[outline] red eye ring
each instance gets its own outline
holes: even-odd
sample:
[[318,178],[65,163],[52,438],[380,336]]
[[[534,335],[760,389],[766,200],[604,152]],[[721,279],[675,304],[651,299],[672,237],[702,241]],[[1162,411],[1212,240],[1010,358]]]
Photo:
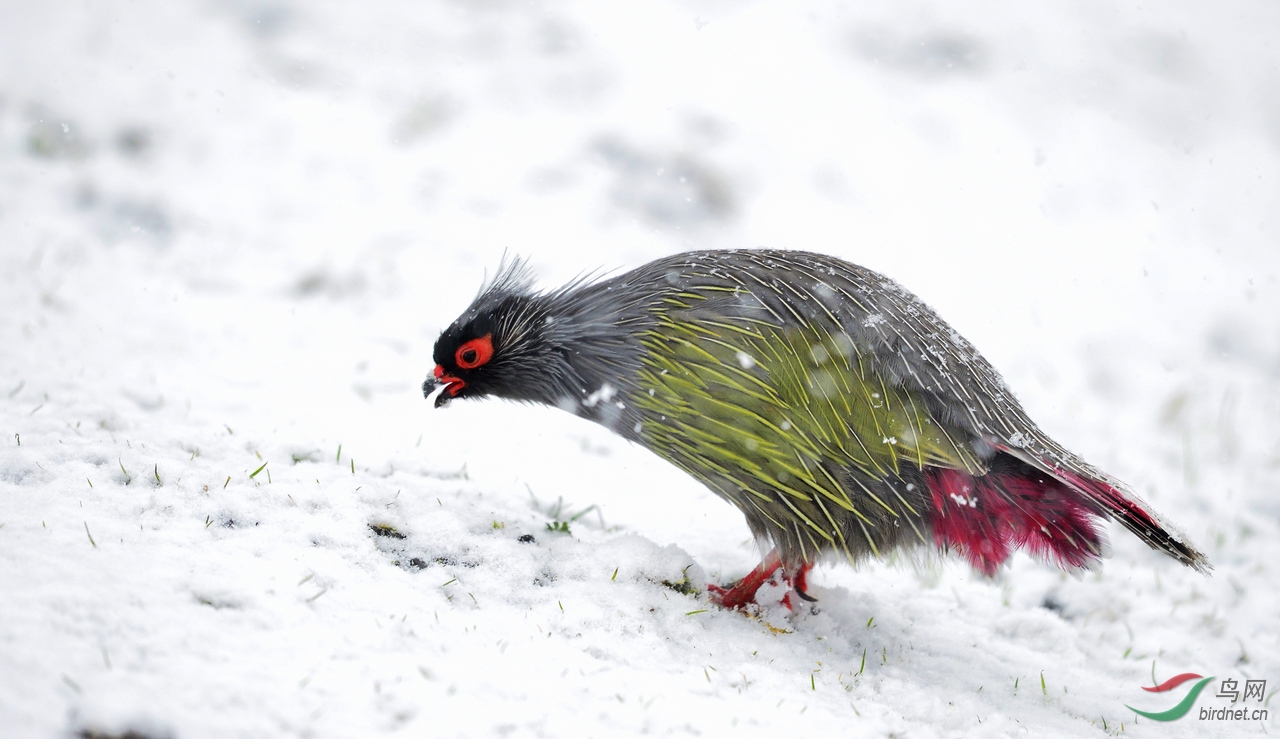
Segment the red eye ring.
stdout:
[[491,333],[482,337],[468,341],[459,347],[455,353],[455,362],[461,369],[473,369],[487,363],[493,355],[493,349]]

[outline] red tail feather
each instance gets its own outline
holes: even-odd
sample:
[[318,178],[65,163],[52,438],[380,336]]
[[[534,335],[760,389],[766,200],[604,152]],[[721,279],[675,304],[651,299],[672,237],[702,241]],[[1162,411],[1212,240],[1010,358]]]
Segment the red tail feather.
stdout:
[[1078,492],[1078,501],[1094,514],[1109,517],[1119,522],[1154,549],[1163,552],[1198,571],[1207,573],[1212,568],[1205,556],[1196,550],[1178,534],[1169,530],[1163,525],[1137,501],[1113,484],[1055,467],[1050,474],[1060,479],[1062,483]]
[[1163,528],[1143,508],[1109,484],[1085,478],[1065,470],[1058,470],[1057,474],[1079,490],[1086,492],[1093,501],[1107,514],[1123,521],[1132,521],[1134,525],[1154,529]]
[[1070,568],[1086,566],[1101,553],[1103,542],[1087,502],[1080,494],[1062,482],[1029,467],[1014,470],[994,469],[978,478],[959,470],[927,467],[925,474],[934,507],[932,525],[935,541],[939,546],[957,549],[977,570],[992,576],[1015,548],[1025,548],[1031,553]]

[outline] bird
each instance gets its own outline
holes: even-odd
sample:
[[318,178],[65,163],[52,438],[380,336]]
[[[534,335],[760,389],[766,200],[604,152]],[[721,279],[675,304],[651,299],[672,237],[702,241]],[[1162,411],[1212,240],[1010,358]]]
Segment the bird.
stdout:
[[730,610],[753,606],[764,583],[783,586],[782,606],[795,610],[808,594],[810,568],[829,557],[855,564],[901,551],[958,555],[983,577],[994,577],[1017,549],[1070,572],[1093,569],[1109,551],[1102,523],[1112,518],[1152,548],[1201,573],[1211,571],[1210,560],[1123,484],[1060,446],[1033,422],[990,362],[920,299],[889,277],[830,255],[781,248],[685,251],[608,278],[584,275],[557,290],[537,290],[527,261],[506,259],[463,313],[441,333],[433,349],[434,368],[422,388],[438,409],[460,399],[492,397],[556,407],[600,424],[688,473],[739,511],[764,554],[760,565],[735,583],[707,585],[711,602]]

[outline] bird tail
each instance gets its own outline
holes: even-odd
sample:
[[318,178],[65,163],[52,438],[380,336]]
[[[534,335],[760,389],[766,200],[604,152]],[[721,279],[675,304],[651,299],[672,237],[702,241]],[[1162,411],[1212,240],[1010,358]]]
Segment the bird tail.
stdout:
[[1131,493],[1116,483],[1049,464],[1028,454],[1025,450],[1005,448],[1001,446],[999,450],[1054,478],[1070,488],[1093,513],[1116,520],[1146,543],[1151,548],[1164,553],[1196,571],[1207,574],[1213,568],[1208,558],[1188,542],[1180,533],[1160,521],[1156,515]]
[[1046,464],[1020,450],[1001,447],[987,473],[976,477],[962,470],[933,467],[924,470],[934,509],[931,521],[935,542],[940,547],[957,550],[979,571],[991,576],[1014,550],[1022,548],[1065,569],[1087,568],[1106,551],[1106,541],[1097,519],[1112,517],[1153,548],[1204,574],[1212,568],[1207,558],[1165,525],[1117,484]]
[[1153,549],[1162,552],[1194,570],[1206,574],[1213,569],[1211,562],[1178,532],[1162,522],[1149,507],[1120,484],[1082,463],[1073,469],[1037,457],[1022,448],[1011,448],[1001,444],[995,448],[1003,454],[996,458],[1020,462],[1020,467],[1041,478],[1047,476],[1060,487],[1068,488],[1075,501],[1093,515],[1114,519]]

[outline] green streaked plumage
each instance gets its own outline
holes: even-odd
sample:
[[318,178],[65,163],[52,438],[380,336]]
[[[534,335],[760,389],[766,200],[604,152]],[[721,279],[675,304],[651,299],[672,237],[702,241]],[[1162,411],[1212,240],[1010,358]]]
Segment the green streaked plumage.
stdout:
[[984,467],[967,445],[959,444],[923,411],[923,403],[909,391],[885,384],[845,334],[813,321],[787,326],[726,311],[700,311],[723,290],[709,285],[669,295],[655,311],[658,326],[639,335],[644,350],[635,403],[643,412],[664,422],[643,424],[640,434],[648,448],[700,479],[721,479],[727,484],[717,491],[778,527],[791,530],[803,548],[814,552],[835,547],[852,556],[836,514],[856,516],[872,551],[879,547],[870,530],[879,524],[866,509],[914,524],[922,512],[902,494],[888,495],[867,486],[857,500],[837,473],[848,466],[875,478],[900,478],[904,459],[918,469],[928,465],[954,467],[979,475]]

